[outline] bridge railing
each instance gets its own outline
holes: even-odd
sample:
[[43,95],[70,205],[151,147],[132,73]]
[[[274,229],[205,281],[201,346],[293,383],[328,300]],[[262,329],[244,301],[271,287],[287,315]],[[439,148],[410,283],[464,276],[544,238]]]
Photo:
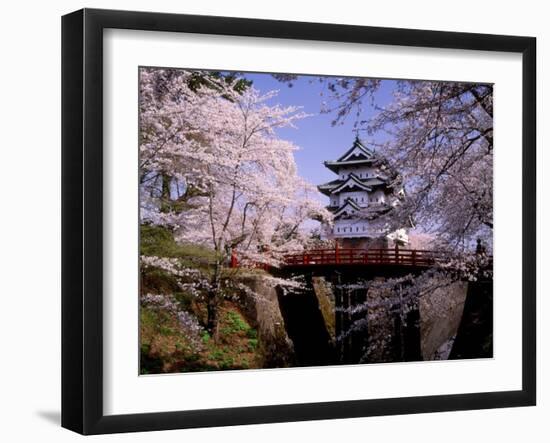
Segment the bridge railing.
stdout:
[[410,249],[367,249],[338,248],[334,249],[327,249],[309,250],[302,253],[284,255],[284,262],[287,266],[349,264],[398,265],[423,266],[429,266],[434,264],[438,260],[444,258],[444,254],[438,251],[434,251]]

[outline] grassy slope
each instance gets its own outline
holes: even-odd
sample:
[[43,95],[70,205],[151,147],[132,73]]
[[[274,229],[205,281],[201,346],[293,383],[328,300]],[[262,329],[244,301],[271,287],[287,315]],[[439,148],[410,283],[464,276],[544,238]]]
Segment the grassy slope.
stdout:
[[177,372],[204,371],[227,369],[245,369],[259,367],[258,344],[256,330],[251,328],[235,306],[228,302],[223,307],[220,326],[220,339],[216,342],[204,331],[200,350],[179,331],[176,319],[164,313],[160,313],[146,308],[141,308],[140,319],[141,359],[141,374]]
[[[140,330],[141,374],[255,368],[261,367],[261,357],[258,350],[257,333],[244,318],[237,304],[227,300],[220,309],[219,340],[215,341],[204,331],[199,346],[183,334],[174,315],[167,312],[160,312],[142,306],[140,310]],[[197,245],[180,245],[175,243],[170,232],[162,228],[144,225],[141,229],[141,254],[178,258],[186,266],[199,269],[207,276],[210,272],[208,263],[215,257],[213,251]],[[204,326],[206,319],[206,308],[203,302],[181,291],[173,278],[162,271],[156,270],[141,276],[141,293],[173,294],[180,304],[180,308],[195,315]]]

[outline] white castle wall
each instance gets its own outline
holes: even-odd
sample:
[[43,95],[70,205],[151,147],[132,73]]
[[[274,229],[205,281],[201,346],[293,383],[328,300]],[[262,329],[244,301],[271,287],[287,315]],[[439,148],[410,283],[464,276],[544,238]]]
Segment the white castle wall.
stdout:
[[[360,206],[367,206],[369,201],[369,194],[365,191],[354,191],[352,192],[343,192],[337,195],[331,195],[331,205],[335,206],[339,206],[343,204],[349,197],[354,201]],[[332,204],[334,202],[337,204]]]
[[339,179],[343,179],[343,180],[347,179],[352,172],[357,176],[364,179],[371,178],[375,176],[375,168],[371,167],[360,166],[354,166],[350,167],[344,167],[340,168],[339,173]]
[[336,220],[334,224],[334,228],[333,232],[334,236],[339,238],[344,237],[363,237],[373,235],[370,231],[368,222],[359,220]]

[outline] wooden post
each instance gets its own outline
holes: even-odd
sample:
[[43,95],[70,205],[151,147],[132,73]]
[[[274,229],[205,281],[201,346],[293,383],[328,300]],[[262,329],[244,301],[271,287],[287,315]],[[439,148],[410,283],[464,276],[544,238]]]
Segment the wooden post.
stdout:
[[412,265],[415,266],[416,266],[416,250],[412,250]]
[[237,268],[238,266],[238,260],[234,249],[232,249],[231,256],[231,260],[230,267],[233,268]]
[[339,259],[339,247],[338,242],[339,241],[335,240],[335,260],[336,264],[339,264],[340,260]]

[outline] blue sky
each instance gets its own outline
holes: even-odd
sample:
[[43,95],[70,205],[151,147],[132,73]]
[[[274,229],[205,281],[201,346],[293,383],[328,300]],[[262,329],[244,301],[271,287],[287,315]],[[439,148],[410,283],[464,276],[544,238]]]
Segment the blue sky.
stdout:
[[[334,114],[320,114],[321,102],[327,98],[327,91],[323,85],[316,76],[301,76],[289,87],[287,83],[280,82],[268,74],[253,74],[245,73],[244,77],[252,81],[255,88],[264,93],[273,90],[278,90],[279,94],[273,99],[271,104],[302,106],[305,113],[313,115],[296,122],[297,129],[289,128],[278,129],[278,134],[281,138],[291,141],[301,148],[294,154],[300,175],[316,185],[335,179],[335,174],[323,166],[323,161],[336,159],[352,146],[355,137],[354,126],[355,116],[349,116],[342,125],[332,126],[331,122],[334,118]],[[392,80],[384,80],[375,96],[376,105],[383,106],[391,100],[391,94],[396,82]],[[376,112],[367,99],[363,105],[362,120],[371,116]],[[361,139],[368,143],[367,134],[360,134]]]

